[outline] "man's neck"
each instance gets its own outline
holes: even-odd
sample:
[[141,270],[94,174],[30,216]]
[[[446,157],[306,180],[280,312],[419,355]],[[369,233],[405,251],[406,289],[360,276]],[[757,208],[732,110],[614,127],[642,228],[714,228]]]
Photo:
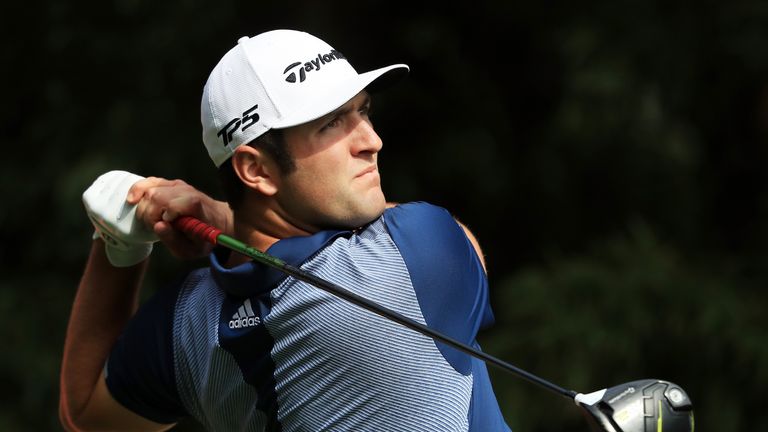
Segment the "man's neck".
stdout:
[[[280,217],[278,213],[266,206],[247,206],[241,210],[233,212],[233,222],[235,238],[263,252],[279,240],[290,237],[311,235],[312,233],[299,228]],[[232,254],[226,264],[231,267],[250,261],[250,258],[240,254]]]

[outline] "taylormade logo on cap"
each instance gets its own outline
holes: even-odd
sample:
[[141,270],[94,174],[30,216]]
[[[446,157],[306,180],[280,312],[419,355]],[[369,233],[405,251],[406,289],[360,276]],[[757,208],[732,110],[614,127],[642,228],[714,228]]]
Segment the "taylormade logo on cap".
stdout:
[[212,71],[204,87],[201,105],[201,119],[204,145],[217,168],[231,157],[237,147],[250,142],[271,129],[281,129],[306,123],[334,111],[383,75],[397,71],[406,72],[409,67],[401,64],[385,67],[359,75],[341,53],[325,42],[307,33],[291,30],[274,30],[250,38],[244,37],[224,55]]
[[[330,53],[323,55],[318,53],[317,58],[303,63],[303,66],[298,69],[299,75],[299,82],[304,82],[306,78],[306,73],[314,71],[320,70],[321,66],[334,60],[339,59],[345,59],[345,57],[338,51],[334,49]],[[286,67],[283,73],[288,74],[285,79],[287,82],[294,83],[296,82],[296,73],[291,70],[298,66],[302,65],[301,61],[290,64],[288,67]]]

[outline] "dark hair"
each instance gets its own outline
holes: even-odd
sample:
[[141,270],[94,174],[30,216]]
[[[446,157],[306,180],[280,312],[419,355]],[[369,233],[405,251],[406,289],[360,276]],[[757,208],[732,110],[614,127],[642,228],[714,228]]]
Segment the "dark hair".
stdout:
[[[282,130],[278,129],[272,129],[247,144],[252,147],[261,150],[274,160],[282,174],[289,174],[295,170],[295,162],[291,154],[286,148],[284,134]],[[239,209],[244,198],[245,187],[236,173],[232,165],[232,160],[231,158],[223,163],[219,168],[219,177],[224,196],[230,207],[234,211]]]

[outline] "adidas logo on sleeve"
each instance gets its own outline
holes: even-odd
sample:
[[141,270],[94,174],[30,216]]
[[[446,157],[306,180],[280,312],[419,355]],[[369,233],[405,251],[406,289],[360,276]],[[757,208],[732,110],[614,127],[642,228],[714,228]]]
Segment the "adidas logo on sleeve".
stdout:
[[232,329],[252,327],[260,325],[261,321],[260,317],[255,314],[252,308],[250,299],[246,299],[235,314],[234,314],[229,322],[229,328]]

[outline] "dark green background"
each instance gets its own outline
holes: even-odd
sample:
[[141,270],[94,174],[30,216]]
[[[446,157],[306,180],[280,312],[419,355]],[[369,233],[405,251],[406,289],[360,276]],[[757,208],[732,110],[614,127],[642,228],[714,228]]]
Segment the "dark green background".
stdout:
[[[408,80],[375,99],[374,121],[385,143],[380,164],[387,198],[394,201],[425,200],[447,207],[476,233],[487,255],[497,325],[480,336],[484,350],[563,386],[586,392],[639,378],[665,378],[684,386],[697,406],[697,431],[768,430],[764,401],[768,380],[768,345],[766,341],[768,209],[768,3],[756,1],[715,2],[565,1],[518,2],[477,0],[466,4],[377,1],[208,2],[201,0],[150,1],[122,0],[108,2],[30,1],[2,5],[3,67],[2,130],[0,292],[0,430],[57,430],[58,370],[68,312],[89,246],[91,232],[79,196],[98,175],[113,168],[184,180],[210,193],[219,194],[215,172],[200,140],[199,103],[203,85],[212,67],[239,37],[277,28],[298,28],[317,34],[344,53],[360,71],[400,61],[412,66]],[[494,385],[506,418],[515,431],[587,431],[587,425],[571,402],[493,369]],[[205,263],[178,263],[160,246],[148,280],[148,293],[181,270]],[[190,421],[177,430],[196,430]]]

